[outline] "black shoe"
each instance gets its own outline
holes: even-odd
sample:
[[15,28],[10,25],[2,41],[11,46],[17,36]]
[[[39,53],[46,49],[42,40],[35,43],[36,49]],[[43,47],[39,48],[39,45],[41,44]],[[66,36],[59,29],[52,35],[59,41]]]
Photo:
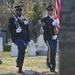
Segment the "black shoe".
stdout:
[[52,72],[57,73],[55,70],[49,70]]
[[21,70],[19,70],[18,73],[23,73],[23,71]]

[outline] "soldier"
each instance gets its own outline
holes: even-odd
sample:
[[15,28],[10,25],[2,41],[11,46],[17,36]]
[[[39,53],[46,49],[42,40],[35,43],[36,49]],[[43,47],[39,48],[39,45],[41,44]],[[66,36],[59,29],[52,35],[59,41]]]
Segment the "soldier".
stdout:
[[49,6],[45,9],[48,11],[48,16],[43,18],[42,20],[42,24],[44,31],[44,39],[47,45],[48,45],[48,49],[47,60],[47,65],[50,69],[51,72],[55,72],[56,73],[55,69],[56,65],[55,56],[56,58],[56,54],[57,40],[57,35],[55,35],[54,28],[54,24],[57,22],[55,18],[55,21],[53,16],[54,14],[54,7],[53,6]]
[[29,28],[27,27],[29,26],[28,19],[27,18],[22,16],[22,7],[24,6],[20,5],[16,5],[18,6],[15,6],[16,11],[16,15],[15,16],[17,20],[17,23],[14,18],[15,17],[10,17],[9,19],[9,23],[8,28],[9,26],[9,31],[11,34],[13,44],[14,42],[18,47],[18,56],[16,62],[18,64],[15,66],[19,68],[18,73],[23,73],[22,68],[24,60],[25,52],[26,47],[27,49],[27,45],[30,40]]

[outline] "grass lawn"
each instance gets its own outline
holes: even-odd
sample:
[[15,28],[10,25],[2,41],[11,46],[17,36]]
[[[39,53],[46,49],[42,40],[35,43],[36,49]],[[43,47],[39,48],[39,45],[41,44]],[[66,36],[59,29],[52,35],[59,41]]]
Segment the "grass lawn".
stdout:
[[[38,72],[42,74],[40,75],[45,75],[47,74],[43,74],[41,73],[48,72],[49,72],[49,68],[47,68],[46,63],[46,56],[41,56],[29,57],[27,52],[26,54],[23,67],[23,71],[28,70],[33,70]],[[0,52],[0,56],[2,59],[2,64],[0,64],[0,75],[3,75],[1,74],[6,75],[17,75],[17,70],[18,70],[16,66],[16,62],[14,61],[16,61],[16,57],[11,57],[11,52]],[[58,71],[58,54],[57,52],[56,62],[57,60],[56,71]],[[49,75],[50,75],[50,74],[49,73]]]

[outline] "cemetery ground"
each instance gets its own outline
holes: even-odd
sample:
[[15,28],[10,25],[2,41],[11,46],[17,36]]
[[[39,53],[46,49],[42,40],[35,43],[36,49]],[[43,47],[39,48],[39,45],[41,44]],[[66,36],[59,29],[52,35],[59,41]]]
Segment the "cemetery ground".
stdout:
[[[31,57],[27,55],[29,54],[26,52],[24,63],[23,67],[23,71],[28,70],[32,70],[37,72],[39,73],[35,75],[59,75],[57,74],[51,73],[49,70],[49,68],[47,68],[46,63],[46,56],[35,56]],[[17,73],[17,69],[18,70],[16,66],[16,62],[14,61],[16,61],[16,57],[11,57],[11,52],[0,52],[0,56],[2,59],[2,64],[0,64],[0,75],[20,75]],[[58,73],[58,52],[56,58],[56,64],[57,62],[56,66],[56,70]]]

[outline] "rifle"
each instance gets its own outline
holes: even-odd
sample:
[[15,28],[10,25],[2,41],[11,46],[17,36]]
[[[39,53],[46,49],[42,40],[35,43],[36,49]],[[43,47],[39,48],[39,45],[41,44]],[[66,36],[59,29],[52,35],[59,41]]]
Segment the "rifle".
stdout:
[[9,10],[13,17],[14,17],[15,21],[16,28],[20,27],[20,26],[18,22],[18,20],[15,15],[11,7],[7,1],[6,0],[6,4]]

